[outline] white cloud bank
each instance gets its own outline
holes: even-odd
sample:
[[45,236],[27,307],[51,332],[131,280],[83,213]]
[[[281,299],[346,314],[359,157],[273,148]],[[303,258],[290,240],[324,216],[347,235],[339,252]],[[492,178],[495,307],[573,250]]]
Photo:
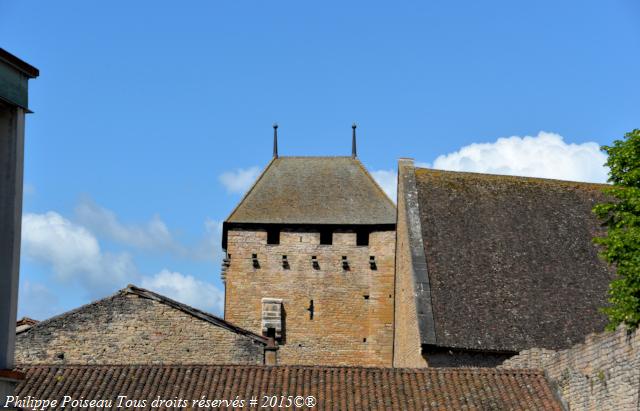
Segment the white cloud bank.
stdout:
[[[216,313],[222,313],[223,293],[212,284],[199,280],[195,277],[164,269],[152,276],[140,274],[129,252],[111,253],[102,250],[97,237],[85,226],[73,222],[52,211],[42,214],[27,213],[23,216],[22,235],[22,250],[25,257],[39,263],[50,267],[54,275],[53,280],[60,283],[74,283],[81,286],[91,298],[100,298],[131,283],[139,284],[184,303],[206,310],[212,310]],[[50,315],[55,313],[32,303],[34,299],[28,298],[24,302],[32,305],[28,306],[21,305],[21,311],[30,312],[37,311],[42,319],[44,310]],[[25,287],[23,295],[29,294],[47,295],[47,289],[42,285]],[[216,233],[220,225],[212,220],[207,220],[205,226],[209,233]],[[204,241],[202,247],[193,252],[206,253]],[[112,224],[116,217],[107,215]]]
[[476,143],[466,146],[455,152],[437,157],[433,163],[432,168],[438,169],[524,176],[602,183],[606,182],[608,170],[604,165],[607,159],[605,154],[601,152],[597,143],[593,142],[587,142],[579,144],[567,144],[559,134],[540,131],[537,136],[532,136],[499,138],[494,143]]
[[244,169],[239,168],[232,171],[224,172],[219,176],[219,180],[227,190],[228,192],[242,194],[246,192],[256,180],[260,173],[260,167],[255,166]]
[[164,269],[152,277],[145,277],[142,279],[141,286],[191,306],[198,307],[208,311],[219,313],[223,311],[224,294],[217,288],[211,284],[201,281],[190,275],[184,275],[178,272],[172,272],[166,269]]
[[[565,144],[563,137],[558,134],[541,131],[535,136],[516,136],[500,138],[490,143],[476,143],[465,146],[455,152],[438,156],[432,164],[416,162],[416,166],[445,170],[523,176],[601,183],[607,182],[608,168],[604,166],[607,158],[596,142],[587,142],[579,144]],[[389,196],[396,202],[396,171],[388,170],[377,170],[370,173]]]
[[122,244],[138,248],[147,249],[161,249],[168,250],[180,248],[173,238],[166,224],[157,215],[153,216],[151,220],[144,225],[124,224],[119,220],[114,212],[98,205],[90,199],[86,198],[79,203],[75,209],[76,218],[79,222],[98,234],[106,236]]
[[22,235],[22,245],[24,254],[29,258],[51,266],[57,279],[63,281],[77,280],[85,287],[98,293],[104,290],[123,283],[128,276],[136,270],[131,257],[128,253],[111,254],[102,251],[97,239],[87,228],[69,221],[56,212],[50,211],[43,214],[28,213],[23,216]]

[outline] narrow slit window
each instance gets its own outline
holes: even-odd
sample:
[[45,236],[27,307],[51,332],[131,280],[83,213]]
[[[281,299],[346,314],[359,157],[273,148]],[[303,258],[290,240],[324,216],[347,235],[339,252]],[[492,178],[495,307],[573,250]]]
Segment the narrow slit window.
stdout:
[[309,306],[307,309],[307,310],[309,313],[309,319],[312,320],[313,320],[314,314],[314,301],[310,299]]

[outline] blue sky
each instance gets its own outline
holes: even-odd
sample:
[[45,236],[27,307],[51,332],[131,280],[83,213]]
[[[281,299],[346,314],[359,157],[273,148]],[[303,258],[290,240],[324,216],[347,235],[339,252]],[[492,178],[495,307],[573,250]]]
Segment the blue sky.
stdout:
[[222,285],[219,278],[220,226],[256,173],[271,159],[272,122],[280,123],[280,155],[349,155],[351,122],[358,121],[359,157],[388,191],[392,192],[397,158],[407,156],[432,167],[594,181],[605,181],[604,158],[597,148],[640,126],[638,119],[640,80],[640,5],[636,0],[515,2],[509,1],[350,2],[213,2],[109,1],[24,2],[0,0],[0,46],[41,69],[41,76],[30,83],[30,104],[35,113],[28,117],[25,156],[25,192],[20,314],[41,319],[114,292],[128,283],[144,285],[221,315]]

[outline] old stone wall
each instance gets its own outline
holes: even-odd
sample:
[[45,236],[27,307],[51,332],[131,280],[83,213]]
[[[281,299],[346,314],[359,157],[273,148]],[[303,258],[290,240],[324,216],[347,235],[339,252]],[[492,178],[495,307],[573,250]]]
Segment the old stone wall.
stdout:
[[263,346],[252,339],[195,317],[168,305],[132,294],[121,293],[43,322],[16,336],[16,363],[23,364],[147,364],[153,363],[176,364],[263,364]]
[[[309,230],[283,229],[280,233],[280,244],[267,245],[267,231],[233,229],[228,232],[227,252],[230,256],[230,265],[226,272],[225,319],[261,335],[262,298],[282,299],[282,316],[284,324],[278,355],[278,364],[391,366],[393,330],[393,291],[395,231],[371,232],[368,246],[356,246],[356,234],[352,232],[334,232],[332,245],[320,245],[320,233]],[[347,256],[349,270],[343,270],[342,256]],[[257,254],[259,268],[253,267],[252,254]],[[370,267],[370,256],[375,257],[375,270]],[[313,267],[312,256],[317,258],[318,268]],[[288,266],[283,267],[283,256],[287,256]],[[313,301],[313,316],[311,316],[311,301]]]
[[631,333],[621,326],[616,331],[589,335],[584,342],[568,349],[556,352],[549,350],[534,349],[526,350],[506,361],[498,368],[532,368],[543,369],[569,410],[632,410],[636,411],[640,409],[640,331]]
[[409,241],[404,194],[399,190],[397,209],[398,213],[397,226],[396,267],[395,302],[395,326],[393,366],[413,368],[426,367],[427,363],[421,354],[421,347],[418,324],[411,253],[409,246]]

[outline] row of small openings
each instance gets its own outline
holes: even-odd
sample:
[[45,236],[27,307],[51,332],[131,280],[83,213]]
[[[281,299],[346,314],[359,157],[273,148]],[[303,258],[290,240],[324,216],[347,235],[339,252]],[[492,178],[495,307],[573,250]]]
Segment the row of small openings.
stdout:
[[[347,256],[342,256],[341,262],[343,270],[350,270],[349,261]],[[282,255],[282,267],[285,269],[290,269],[290,264],[287,255]],[[377,264],[374,256],[370,256],[369,260],[370,270],[377,270]],[[314,269],[320,269],[320,265],[316,255],[311,257],[311,262]],[[257,254],[252,254],[253,264],[255,268],[259,268],[259,263],[257,259]]]
[[[280,244],[280,230],[277,228],[271,228],[267,230],[267,244],[272,245],[276,245]],[[370,232],[367,230],[357,230],[356,233],[356,246],[369,246],[369,236]],[[333,231],[330,229],[320,229],[320,245],[332,245],[333,237]]]
[[[341,262],[343,270],[350,270],[349,261],[347,256],[342,256]],[[285,269],[290,269],[290,264],[287,255],[282,255],[282,267]],[[377,265],[376,261],[375,256],[370,256],[369,259],[370,270],[377,270]],[[227,254],[226,258],[223,259],[223,271],[225,271],[230,265],[231,254]],[[254,268],[260,268],[260,265],[257,254],[253,253],[252,256],[252,264]],[[320,265],[316,255],[311,257],[312,267],[317,270],[320,269]]]

